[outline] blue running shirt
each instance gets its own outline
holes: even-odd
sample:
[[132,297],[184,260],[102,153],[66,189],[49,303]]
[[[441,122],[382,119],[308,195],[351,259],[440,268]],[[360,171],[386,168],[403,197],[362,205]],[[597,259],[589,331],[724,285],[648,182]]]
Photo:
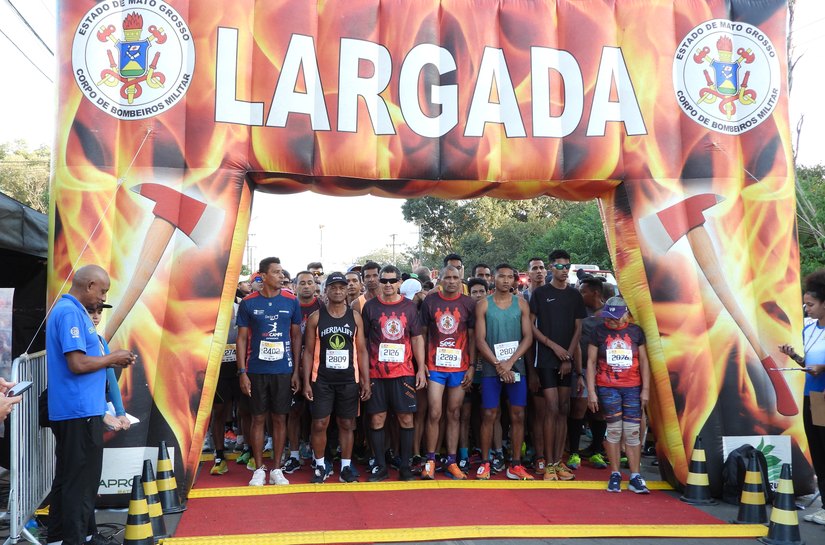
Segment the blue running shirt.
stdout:
[[243,299],[239,306],[236,322],[238,327],[248,327],[250,331],[247,365],[249,374],[291,374],[293,370],[293,363],[290,331],[292,323],[300,326],[302,314],[299,303],[295,296],[282,291],[278,295],[268,298],[257,291]]

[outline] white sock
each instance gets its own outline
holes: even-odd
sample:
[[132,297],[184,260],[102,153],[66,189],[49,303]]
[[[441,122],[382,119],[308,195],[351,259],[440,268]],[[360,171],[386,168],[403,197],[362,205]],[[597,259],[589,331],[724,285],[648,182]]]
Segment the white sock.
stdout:
[[293,458],[297,460],[300,458],[299,451],[297,450],[291,450],[290,453],[290,457]]
[[325,461],[324,457],[320,457],[322,458],[316,458],[316,467],[323,469],[325,469]]
[[351,459],[343,459],[342,457],[341,462],[341,470],[345,469],[347,467],[351,466]]

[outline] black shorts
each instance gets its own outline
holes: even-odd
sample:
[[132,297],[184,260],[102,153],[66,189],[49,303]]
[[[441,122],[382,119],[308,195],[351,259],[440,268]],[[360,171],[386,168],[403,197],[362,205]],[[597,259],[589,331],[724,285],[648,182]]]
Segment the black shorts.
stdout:
[[535,370],[538,374],[540,385],[540,390],[562,387],[570,388],[572,383],[572,372],[565,375],[563,379],[560,377],[559,368],[548,368],[536,368]]
[[269,413],[281,414],[285,415],[289,413],[292,398],[291,383],[291,374],[255,374],[248,374],[251,386],[250,412],[254,415]]
[[216,385],[214,403],[219,404],[231,403],[235,400],[238,400],[243,397],[240,388],[239,378],[234,374],[231,376],[226,376],[222,373],[219,377]]
[[391,409],[397,414],[408,413],[416,413],[417,407],[415,377],[411,376],[393,378],[377,379],[371,379],[371,397],[365,404],[366,413],[370,415],[385,412]]
[[360,390],[359,386],[356,382],[346,383],[329,383],[322,380],[318,380],[312,384],[313,400],[309,405],[312,418],[316,420],[325,418],[334,413],[337,418],[348,419],[357,417],[359,408]]

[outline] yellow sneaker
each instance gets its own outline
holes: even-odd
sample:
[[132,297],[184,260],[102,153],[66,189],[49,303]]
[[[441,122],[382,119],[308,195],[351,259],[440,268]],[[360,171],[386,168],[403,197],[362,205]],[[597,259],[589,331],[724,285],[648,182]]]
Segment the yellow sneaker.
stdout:
[[573,472],[562,462],[557,462],[555,465],[555,472],[559,480],[565,481],[574,480],[575,476]]
[[556,467],[553,465],[546,465],[544,475],[544,481],[558,481],[559,478],[556,472]]
[[217,476],[225,474],[228,472],[228,467],[226,461],[222,459],[216,459],[214,464],[210,471],[210,474]]

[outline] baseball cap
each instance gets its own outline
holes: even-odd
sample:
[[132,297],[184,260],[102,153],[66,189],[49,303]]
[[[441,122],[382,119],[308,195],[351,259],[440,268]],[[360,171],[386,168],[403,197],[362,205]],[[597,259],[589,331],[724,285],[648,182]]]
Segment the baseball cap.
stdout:
[[353,264],[348,268],[346,272],[348,273],[357,272],[355,273],[360,273],[362,269],[362,266],[358,264]]
[[605,305],[602,310],[601,317],[608,318],[619,320],[624,317],[628,310],[625,300],[621,297],[612,297],[606,301]]
[[411,300],[416,294],[422,290],[422,285],[417,279],[409,278],[402,283],[400,289],[400,293],[406,298]]
[[101,303],[98,308],[103,309],[109,309],[113,308],[113,306],[109,304],[105,303]]
[[257,282],[262,283],[262,275],[259,273],[254,273],[249,277],[248,282],[253,283]]
[[327,277],[325,282],[325,286],[329,286],[336,283],[340,283],[345,285],[348,283],[343,273],[339,272],[331,272]]
[[250,278],[242,275],[243,276],[239,276],[238,283],[239,284],[247,282],[250,282]]

